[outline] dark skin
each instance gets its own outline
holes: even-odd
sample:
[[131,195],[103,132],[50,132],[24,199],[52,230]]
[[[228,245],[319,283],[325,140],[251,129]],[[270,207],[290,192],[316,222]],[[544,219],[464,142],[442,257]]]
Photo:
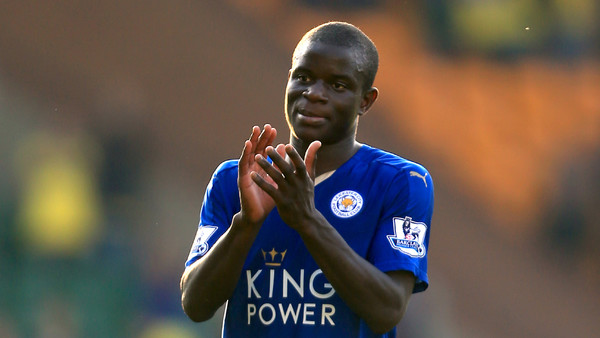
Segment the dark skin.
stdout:
[[[314,180],[317,175],[336,169],[354,155],[362,145],[355,139],[358,117],[366,113],[377,98],[377,88],[364,89],[363,77],[355,60],[352,49],[310,42],[298,55],[289,73],[286,91],[286,117],[290,131],[290,145],[271,146],[277,131],[267,124],[262,131],[257,127],[253,128],[251,137],[246,142],[239,162],[238,183],[240,191],[241,211],[233,217],[231,226],[206,255],[185,270],[181,283],[183,308],[190,318],[197,321],[207,320],[233,293],[248,253],[266,216],[276,206],[281,217],[287,225],[297,231],[314,259],[341,298],[375,333],[383,333],[392,329],[403,317],[415,283],[414,274],[404,271],[382,272],[355,252],[314,206]],[[267,156],[271,157],[273,165],[266,160]]]

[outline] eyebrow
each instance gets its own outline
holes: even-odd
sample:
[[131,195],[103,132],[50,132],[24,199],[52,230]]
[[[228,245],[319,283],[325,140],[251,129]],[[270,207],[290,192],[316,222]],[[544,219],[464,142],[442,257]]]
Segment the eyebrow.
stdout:
[[[347,82],[350,84],[358,86],[360,82],[352,79],[354,78],[345,74],[335,73],[334,74],[330,74],[331,78],[337,80],[342,80]],[[315,73],[308,68],[302,66],[298,66],[292,70],[292,74],[296,74],[298,72],[305,72],[311,75]]]
[[359,84],[359,83],[358,79],[353,79],[355,78],[346,75],[338,74],[333,74],[332,77],[335,80],[341,80],[352,86],[358,86]]
[[348,75],[338,74],[334,74],[332,75],[334,78],[341,79],[348,81],[353,82],[351,77],[347,76]]

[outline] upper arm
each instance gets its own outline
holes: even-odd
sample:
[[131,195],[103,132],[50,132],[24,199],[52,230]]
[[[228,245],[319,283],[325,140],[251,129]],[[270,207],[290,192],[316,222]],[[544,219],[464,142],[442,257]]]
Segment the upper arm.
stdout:
[[[413,284],[408,287],[411,293],[425,290],[428,286],[427,267],[427,255],[429,248],[429,241],[433,208],[433,183],[429,174],[423,167],[410,162],[404,169],[399,172],[389,183],[389,187],[384,196],[385,200],[382,215],[377,226],[374,245],[370,247],[369,259],[376,267],[394,277],[402,285],[412,280]],[[394,271],[405,271],[404,278],[398,278],[399,273]]]
[[206,189],[200,213],[200,218],[195,238],[185,265],[187,267],[206,254],[215,242],[223,235],[230,225],[233,215],[240,210],[237,185],[237,168],[232,161],[228,161],[219,166],[213,175]]

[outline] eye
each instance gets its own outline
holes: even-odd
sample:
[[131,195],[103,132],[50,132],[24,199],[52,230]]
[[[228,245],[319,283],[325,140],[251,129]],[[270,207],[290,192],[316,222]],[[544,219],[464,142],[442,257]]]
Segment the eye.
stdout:
[[334,82],[332,85],[333,88],[337,90],[347,89],[347,85],[345,83],[341,82]]
[[296,74],[295,78],[299,81],[302,82],[309,82],[311,80],[309,76],[305,74],[299,73],[301,74]]

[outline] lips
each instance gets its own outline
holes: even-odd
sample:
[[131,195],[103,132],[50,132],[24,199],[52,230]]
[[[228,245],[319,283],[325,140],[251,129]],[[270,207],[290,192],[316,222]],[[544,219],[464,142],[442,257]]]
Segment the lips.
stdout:
[[312,124],[312,125],[324,123],[326,120],[326,118],[320,114],[309,111],[305,109],[299,109],[297,112],[297,118],[299,122],[308,124]]

